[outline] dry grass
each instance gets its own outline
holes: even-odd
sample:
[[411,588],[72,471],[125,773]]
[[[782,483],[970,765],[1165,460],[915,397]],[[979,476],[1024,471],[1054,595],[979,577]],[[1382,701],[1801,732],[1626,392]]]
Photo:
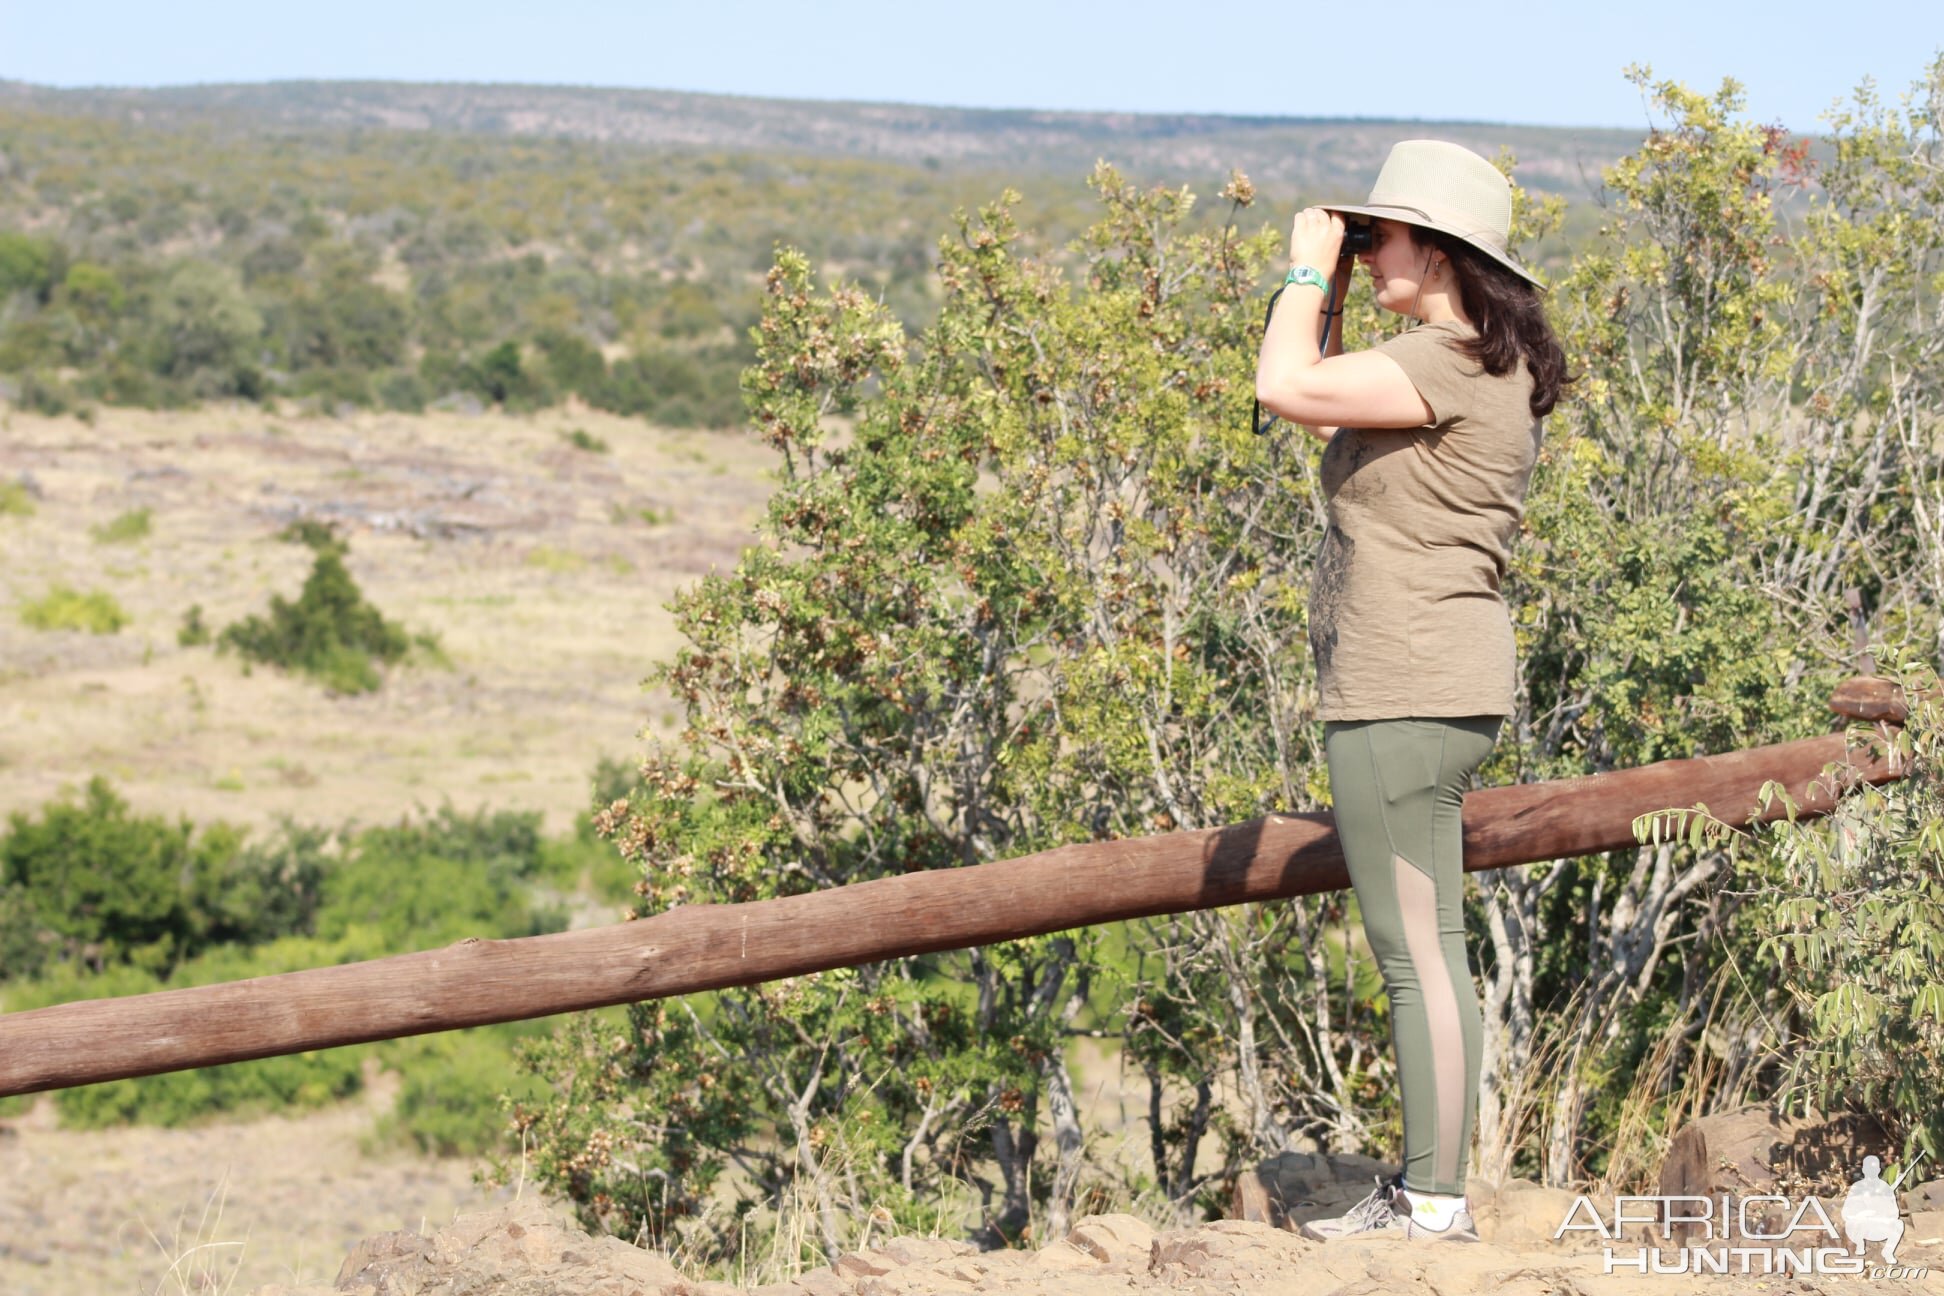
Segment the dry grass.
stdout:
[[164,1243],[151,1228],[145,1231],[167,1264],[149,1296],[165,1296],[165,1292],[188,1296],[193,1293],[215,1293],[222,1296],[232,1290],[242,1266],[246,1241],[222,1238],[221,1225],[228,1187],[226,1173],[204,1202],[194,1228],[185,1239],[184,1230],[186,1210],[176,1217],[169,1243]]
[[[771,489],[772,454],[746,435],[671,432],[581,409],[518,417],[360,415],[349,420],[276,418],[252,407],[173,414],[104,410],[93,425],[0,409],[0,483],[35,482],[34,509],[0,519],[7,556],[0,583],[0,812],[32,809],[97,773],[110,777],[140,809],[260,825],[286,813],[312,822],[377,821],[438,802],[542,810],[557,830],[583,805],[596,758],[636,753],[642,729],[667,730],[674,719],[668,699],[644,695],[640,681],[677,643],[666,601],[711,568],[731,569]],[[350,568],[371,602],[412,631],[437,632],[454,667],[396,670],[378,695],[334,699],[312,684],[175,642],[185,612],[198,603],[213,630],[299,590],[312,555],[273,537],[294,516],[336,519],[351,545]],[[132,618],[117,636],[29,630],[18,610],[54,583],[106,590]],[[109,548],[93,542],[96,531],[146,509],[150,533]],[[580,427],[612,448],[597,456],[562,443],[562,427]]]

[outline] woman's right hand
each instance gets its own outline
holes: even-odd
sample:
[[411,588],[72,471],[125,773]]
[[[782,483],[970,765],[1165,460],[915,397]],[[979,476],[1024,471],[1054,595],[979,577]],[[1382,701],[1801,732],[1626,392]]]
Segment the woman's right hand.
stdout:
[[1299,212],[1293,221],[1290,245],[1291,265],[1310,265],[1327,273],[1326,267],[1335,267],[1338,263],[1343,241],[1344,223],[1340,215],[1313,206]]

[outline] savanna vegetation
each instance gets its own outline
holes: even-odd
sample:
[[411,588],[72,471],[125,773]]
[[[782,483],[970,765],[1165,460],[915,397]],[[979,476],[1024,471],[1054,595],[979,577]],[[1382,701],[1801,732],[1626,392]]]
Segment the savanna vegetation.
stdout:
[[[744,391],[754,429],[786,456],[762,543],[677,605],[687,644],[655,677],[686,704],[687,732],[649,750],[641,786],[600,820],[644,874],[642,911],[775,895],[1097,840],[1327,806],[1302,608],[1322,516],[1315,453],[1300,435],[1253,436],[1244,423],[1264,283],[1283,243],[1237,175],[1199,226],[1187,190],[1139,188],[1102,165],[1094,224],[1064,245],[1034,232],[1011,192],[958,218],[938,247],[942,302],[916,331],[854,283],[821,284],[810,257],[786,250],[772,268]],[[1944,61],[1902,108],[1865,93],[1834,119],[1825,157],[1745,118],[1733,83],[1710,96],[1633,72],[1656,116],[1645,143],[1607,172],[1603,224],[1555,279],[1549,303],[1580,380],[1551,423],[1508,593],[1524,676],[1487,782],[1556,778],[1821,733],[1831,685],[1858,669],[1848,589],[1885,665],[1916,691],[1933,685],[1944,628],[1944,381],[1937,274],[1944,269]],[[862,1228],[933,1226],[966,1206],[993,1240],[1057,1236],[1072,1211],[1110,1200],[1191,1216],[1219,1209],[1227,1173],[1303,1140],[1394,1155],[1400,1128],[1383,996],[1353,950],[1353,898],[1318,896],[914,959],[633,1009],[626,1032],[575,1024],[531,1051],[554,1100],[515,1108],[535,1169],[593,1224],[746,1265],[752,1220],[794,1215],[784,1267],[853,1245]],[[1944,1040],[1935,706],[1905,731],[1916,774],[1897,789],[1853,792],[1837,820],[1735,835],[1697,813],[1630,850],[1484,875],[1469,902],[1489,1033],[1478,1169],[1638,1189],[1682,1119],[1740,1100],[1861,1109],[1882,1119],[1891,1162],[1944,1147],[1931,1089]],[[1154,1086],[1143,1166],[1110,1156],[1076,1100],[1068,1052],[1077,1036],[1107,1037]],[[1520,201],[1517,235],[1528,244],[1557,224],[1558,202]],[[1365,303],[1348,327],[1374,339],[1381,327]]]
[[[256,838],[223,822],[202,825],[136,812],[106,780],[98,778],[76,794],[11,818],[0,838],[0,1003],[10,1012],[76,1000],[241,979],[413,951],[468,937],[514,937],[563,930],[572,902],[616,906],[630,895],[635,876],[593,832],[589,815],[569,836],[545,837],[533,813],[442,810],[389,825],[319,827],[290,822]],[[64,1125],[93,1129],[132,1121],[170,1125],[263,1111],[293,1111],[352,1096],[364,1089],[368,1061],[402,1073],[400,1096],[373,1142],[445,1155],[482,1153],[502,1143],[501,1093],[535,1097],[540,1090],[514,1067],[514,1043],[541,1027],[511,1025],[363,1047],[323,1051],[59,1091],[53,1101]],[[596,780],[612,789],[623,773],[604,765]]]
[[[856,160],[659,152],[597,143],[366,131],[233,132],[205,123],[166,129],[0,108],[0,367],[18,404],[49,413],[109,404],[173,407],[207,399],[296,400],[327,411],[350,407],[420,410],[445,401],[528,410],[574,395],[598,407],[674,426],[731,426],[742,419],[737,376],[748,362],[763,273],[778,242],[790,241],[865,283],[914,321],[931,308],[929,234],[953,206],[993,187],[990,179]],[[1035,211],[1049,229],[1080,218],[1078,185],[1067,176]]]
[[[381,684],[380,667],[402,662],[415,648],[421,657],[434,662],[446,662],[436,636],[423,632],[413,636],[367,601],[344,564],[349,545],[326,525],[308,519],[285,530],[281,538],[310,548],[315,554],[311,571],[296,601],[274,595],[267,614],[249,616],[224,628],[215,640],[219,651],[233,651],[245,660],[305,674],[333,691],[350,694],[375,691]],[[209,640],[198,605],[188,612],[177,640],[185,648]]]
[[[644,914],[1015,856],[1056,846],[1328,807],[1303,609],[1323,511],[1313,444],[1246,427],[1256,341],[1289,215],[1239,173],[1212,199],[1097,167],[1086,198],[890,164],[640,153],[592,143],[322,131],[292,149],[269,135],[0,114],[0,371],[35,408],[228,397],[416,407],[458,397],[523,409],[566,395],[666,422],[746,423],[784,458],[760,542],[675,604],[685,646],[652,677],[683,705],[687,727],[602,784],[575,860],[605,849]],[[1864,90],[1814,146],[1748,120],[1732,82],[1710,95],[1634,72],[1653,122],[1566,239],[1561,201],[1519,194],[1516,239],[1551,271],[1550,308],[1579,380],[1551,420],[1508,585],[1523,677],[1487,783],[1557,778],[1820,733],[1830,686],[1856,670],[1856,626],[1913,693],[1935,686],[1944,630],[1944,61],[1897,107]],[[499,1148],[596,1226],[744,1274],[834,1255],[869,1229],[975,1230],[996,1243],[1055,1236],[1075,1212],[1112,1201],[1167,1218],[1215,1211],[1236,1167],[1304,1141],[1391,1156],[1401,1134],[1384,994],[1357,942],[1354,896],[1325,895],[942,954],[589,1016],[520,1040],[517,1080],[414,1084],[399,1120],[476,1131],[421,1141],[472,1149],[492,1111],[442,1109],[440,1094],[505,1092]],[[1934,1094],[1944,1062],[1944,803],[1938,776],[1944,714],[1913,711],[1903,784],[1851,793],[1835,818],[1738,833],[1693,808],[1643,824],[1639,849],[1480,875],[1467,903],[1488,1025],[1477,1171],[1638,1188],[1683,1119],[1743,1100],[1856,1108],[1882,1120],[1893,1161],[1944,1152]],[[547,845],[508,818],[248,840],[129,816],[105,788],[15,823],[0,850],[8,1006],[422,947],[444,930],[501,935],[546,928]],[[160,1080],[63,1096],[78,1121],[332,1097],[358,1082],[335,1056],[242,1080]],[[1151,1089],[1140,1158],[1113,1156],[1076,1091],[1071,1049],[1097,1039]],[[64,864],[60,815],[128,836]],[[417,1043],[424,1070],[482,1066],[477,1043]],[[1357,293],[1345,328],[1369,342],[1388,327]],[[198,153],[195,183],[169,178],[182,149]],[[249,1086],[218,1101],[167,1086]]]

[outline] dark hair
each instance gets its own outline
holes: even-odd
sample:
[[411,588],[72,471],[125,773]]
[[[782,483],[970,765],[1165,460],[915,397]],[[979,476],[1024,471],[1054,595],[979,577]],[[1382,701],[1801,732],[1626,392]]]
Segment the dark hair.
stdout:
[[1406,225],[1416,245],[1427,241],[1447,256],[1456,277],[1463,304],[1477,331],[1477,336],[1456,344],[1463,353],[1480,364],[1486,373],[1497,377],[1513,372],[1523,356],[1533,383],[1528,405],[1535,419],[1549,413],[1576,376],[1567,373],[1565,353],[1546,318],[1540,291],[1503,265],[1462,240],[1442,232]]

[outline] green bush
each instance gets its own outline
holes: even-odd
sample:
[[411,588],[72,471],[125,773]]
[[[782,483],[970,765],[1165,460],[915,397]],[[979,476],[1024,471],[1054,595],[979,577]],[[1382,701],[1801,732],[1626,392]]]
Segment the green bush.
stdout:
[[107,523],[91,527],[90,533],[95,542],[101,544],[130,543],[147,537],[151,531],[151,510],[145,507],[125,511]]
[[387,410],[407,413],[422,413],[430,399],[430,394],[417,374],[407,372],[393,372],[382,377],[376,385],[377,398]]
[[300,596],[294,603],[274,595],[268,616],[250,616],[225,628],[218,639],[219,650],[235,650],[245,659],[307,674],[332,691],[345,694],[375,691],[381,683],[376,664],[392,664],[404,658],[413,642],[402,627],[385,619],[364,597],[343,563],[345,547],[334,539],[312,544],[317,556]]
[[561,433],[563,439],[576,448],[585,451],[604,454],[610,452],[610,446],[605,440],[580,428],[574,428]]
[[16,811],[0,844],[0,965],[14,979],[71,968],[98,972],[125,964],[162,976],[185,960],[224,944],[253,944],[311,930],[329,863],[329,834],[288,824],[264,842],[246,844],[240,831],[219,822],[197,831],[186,821],[135,813],[104,779],[96,777],[79,800],[52,802],[37,817]]
[[31,492],[21,482],[0,482],[0,517],[11,516],[31,516],[36,510]]
[[64,256],[60,248],[49,240],[9,231],[0,231],[0,305],[4,305],[7,298],[17,293],[24,294],[45,301]]
[[[541,839],[539,814],[443,809],[418,821],[341,833],[287,822],[264,841],[244,844],[230,829],[193,835],[188,826],[135,816],[97,779],[84,805],[51,805],[40,822],[19,817],[0,848],[0,964],[19,979],[2,984],[5,1011],[265,976],[419,950],[469,936],[496,938],[531,935],[564,928],[565,915],[533,905],[533,884],[590,846],[578,837],[562,844]],[[83,1129],[128,1123],[178,1125],[217,1115],[313,1108],[359,1091],[363,1061],[374,1052],[406,1077],[399,1104],[380,1132],[440,1155],[472,1154],[494,1147],[505,1125],[497,1095],[538,1096],[540,1087],[516,1074],[513,1041],[542,1028],[516,1025],[359,1048],[335,1049],[66,1090],[56,1100],[63,1124]],[[49,907],[60,920],[88,912],[127,941],[150,938],[141,951],[175,950],[173,959],[105,957],[88,960],[52,958],[72,941],[61,931],[48,938]],[[167,943],[177,928],[202,932],[202,940]]]
[[114,634],[129,624],[130,618],[111,595],[102,591],[80,592],[64,584],[56,584],[40,599],[22,606],[21,615],[22,622],[32,629],[84,631],[95,634]]
[[510,1126],[502,1095],[514,1102],[534,1103],[546,1097],[546,1087],[519,1069],[514,1050],[516,1040],[544,1033],[544,1028],[530,1023],[511,1024],[424,1036],[395,1043],[387,1049],[386,1066],[401,1073],[404,1079],[395,1105],[372,1132],[370,1143],[381,1146],[413,1145],[419,1152],[440,1156],[475,1156],[505,1149]]
[[468,937],[517,937],[564,929],[564,914],[534,908],[530,884],[544,868],[538,814],[479,810],[467,816],[447,806],[424,822],[367,829],[357,835],[346,860],[331,878],[327,894],[316,916],[316,931],[323,939],[341,939],[359,930],[375,933],[386,946],[402,951],[430,948]]
[[176,638],[180,647],[192,647],[205,645],[211,642],[211,633],[203,618],[202,608],[199,603],[190,607],[184,615]]
[[62,1125],[76,1129],[98,1129],[133,1123],[175,1127],[219,1115],[238,1116],[261,1113],[285,1114],[320,1107],[357,1093],[362,1087],[362,1049],[330,1049],[62,1090],[55,1101]]

